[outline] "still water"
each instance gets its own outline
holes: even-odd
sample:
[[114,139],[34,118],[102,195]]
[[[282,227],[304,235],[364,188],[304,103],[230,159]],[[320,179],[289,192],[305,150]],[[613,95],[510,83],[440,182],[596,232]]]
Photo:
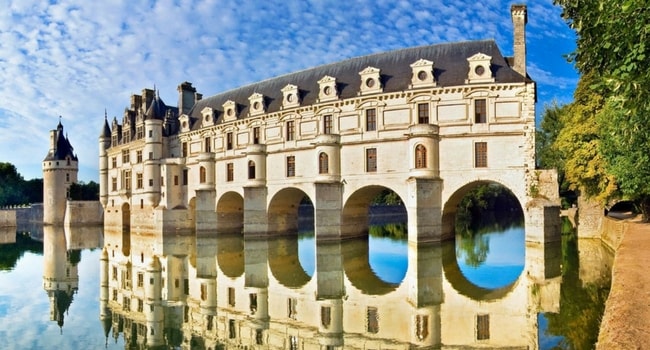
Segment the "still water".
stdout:
[[415,348],[468,347],[548,349],[590,349],[594,344],[610,281],[611,253],[597,241],[577,240],[569,226],[560,242],[543,246],[524,243],[524,229],[517,225],[468,237],[456,236],[456,242],[417,246],[397,237],[395,227],[372,230],[368,238],[318,245],[310,233],[264,240],[245,240],[240,237],[173,235],[156,237],[104,232],[99,228],[69,229],[46,227],[18,233],[3,232],[0,247],[0,348],[17,349],[134,349],[159,348],[210,349],[241,348],[308,349]]

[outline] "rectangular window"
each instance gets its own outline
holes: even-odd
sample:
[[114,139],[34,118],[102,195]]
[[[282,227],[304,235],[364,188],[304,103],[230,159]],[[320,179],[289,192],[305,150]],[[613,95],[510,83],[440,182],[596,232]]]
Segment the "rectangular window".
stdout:
[[200,297],[202,301],[205,301],[207,298],[207,284],[203,283],[200,286]]
[[367,310],[367,331],[374,334],[378,333],[379,329],[379,324],[378,309],[375,307],[368,307]]
[[257,310],[257,294],[255,293],[250,293],[249,296],[249,307],[252,314],[254,314]]
[[138,272],[137,277],[137,287],[143,287],[144,283],[144,274],[142,272]]
[[176,187],[179,183],[178,179],[179,181],[179,179],[177,175],[174,175],[174,179],[173,182],[174,180],[174,185],[176,185]]
[[131,171],[129,170],[124,170],[122,174],[123,186],[124,189],[129,190],[131,189]]
[[122,153],[122,158],[123,156],[122,163],[125,164],[126,164],[130,162],[129,150],[123,150]]
[[286,171],[287,177],[294,177],[295,175],[295,156],[288,156],[286,162],[286,167],[287,173]]
[[235,305],[235,289],[231,287],[229,287],[228,290],[228,304],[232,307],[236,306]]
[[325,115],[323,118],[323,133],[326,134],[331,134],[332,132],[332,115]]
[[287,121],[286,126],[286,139],[287,141],[291,141],[294,140],[294,132],[295,134],[294,125],[294,121]]
[[112,270],[112,279],[116,281],[117,279],[118,272],[117,267],[113,267]]
[[144,126],[136,126],[136,139],[142,139],[144,135]]
[[187,157],[188,155],[188,147],[187,142],[183,142],[182,145],[182,157]]
[[113,134],[112,137],[112,146],[117,146],[118,144],[118,136],[115,134]]
[[487,121],[486,104],[486,100],[484,99],[477,99],[474,101],[475,109],[475,123],[486,123]]
[[136,176],[136,188],[138,189],[142,189],[143,187],[143,174],[141,173],[137,173]]
[[233,134],[232,132],[228,132],[226,135],[226,149],[229,150],[233,149]]
[[476,316],[477,324],[476,322],[477,327],[477,331],[476,334],[477,340],[486,340],[490,339],[489,326],[489,314],[485,314],[487,315],[478,315]]
[[376,148],[370,148],[366,149],[366,171],[369,172],[376,172],[377,170],[377,157]]
[[139,312],[143,312],[143,301],[142,299],[138,299],[138,303],[137,310]]
[[488,166],[487,159],[487,143],[485,142],[476,142],[475,145],[474,155],[475,157],[475,167],[479,168],[483,168]]
[[153,160],[154,156],[153,158],[153,152],[149,152],[148,157],[149,160]]
[[428,124],[429,122],[429,104],[427,103],[422,103],[418,104],[418,123],[421,124]]
[[137,163],[142,163],[143,160],[142,155],[142,150],[137,150],[136,153],[136,159]]
[[366,131],[372,131],[376,130],[377,125],[376,124],[376,109],[372,108],[374,109],[367,109],[366,112]]
[[153,187],[154,183],[153,179],[149,179],[148,181],[149,185],[149,187]]
[[113,157],[112,156],[111,161],[112,168],[117,168],[117,157]]
[[253,130],[253,143],[255,144],[259,144],[260,142],[260,128],[258,127],[254,127]]
[[117,191],[117,179],[116,177],[112,177],[111,182],[111,188],[113,192]]
[[297,313],[297,299],[295,298],[288,298],[288,304],[287,302],[288,310],[288,317],[292,319],[296,319]]
[[183,185],[188,185],[188,169],[183,169]]
[[228,321],[229,337],[230,339],[234,339],[236,336],[236,329],[235,320],[233,319],[229,319]]
[[227,171],[226,177],[226,181],[230,182],[233,181],[234,181],[234,164],[232,163],[227,163],[226,166],[226,173]]
[[331,307],[329,306],[321,306],[321,324],[324,328],[328,329],[331,323]]
[[122,138],[124,143],[126,143],[130,142],[130,130],[124,130],[123,133]]

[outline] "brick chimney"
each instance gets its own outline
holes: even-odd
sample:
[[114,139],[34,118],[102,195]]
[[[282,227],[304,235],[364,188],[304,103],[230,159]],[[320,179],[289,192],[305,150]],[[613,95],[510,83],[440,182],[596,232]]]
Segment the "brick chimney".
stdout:
[[511,14],[514,30],[514,56],[513,69],[526,78],[526,40],[525,29],[527,22],[527,6],[523,4],[513,4],[511,7]]
[[178,104],[179,114],[187,114],[191,110],[194,105],[196,101],[196,88],[192,87],[192,83],[186,81],[182,83],[176,88],[179,93],[179,99]]

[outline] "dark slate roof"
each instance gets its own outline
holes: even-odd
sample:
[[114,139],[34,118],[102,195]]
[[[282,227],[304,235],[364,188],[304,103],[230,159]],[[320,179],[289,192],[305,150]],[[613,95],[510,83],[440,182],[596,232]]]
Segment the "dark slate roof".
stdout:
[[112,138],[111,137],[111,132],[110,127],[108,123],[106,115],[105,116],[105,121],[102,132],[100,135],[100,137]]
[[145,113],[146,119],[154,119],[163,120],[168,109],[168,106],[160,98],[157,93],[154,99],[153,99],[149,108]]
[[200,111],[208,106],[217,111],[217,123],[223,115],[223,103],[229,100],[236,101],[238,115],[248,115],[249,96],[256,92],[265,96],[266,112],[278,112],[282,104],[282,88],[289,84],[297,85],[302,99],[301,106],[313,105],[317,100],[319,92],[318,81],[326,75],[336,78],[340,99],[356,97],[361,83],[359,72],[369,66],[379,68],[384,92],[393,92],[407,90],[411,80],[412,69],[410,65],[420,59],[434,61],[434,76],[439,87],[456,86],[464,85],[469,67],[467,59],[477,53],[482,53],[492,57],[492,70],[496,83],[505,83],[531,81],[512,69],[501,53],[494,40],[482,40],[454,43],[440,44],[403,49],[354,58],[301,71],[273,78],[208,97],[196,103],[188,115],[196,121],[191,129],[200,129],[201,120]]
[[77,161],[78,159],[76,155],[74,154],[74,150],[68,139],[63,132],[63,125],[59,122],[56,133],[56,146],[53,151],[49,152],[45,159],[43,159],[47,161],[52,160],[65,160],[69,156],[71,160]]

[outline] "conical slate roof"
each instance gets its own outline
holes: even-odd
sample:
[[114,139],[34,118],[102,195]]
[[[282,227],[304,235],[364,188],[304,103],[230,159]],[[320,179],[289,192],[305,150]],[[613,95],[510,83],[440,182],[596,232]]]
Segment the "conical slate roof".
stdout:
[[76,155],[74,154],[74,150],[67,137],[63,132],[63,127],[60,121],[59,123],[56,132],[55,148],[49,152],[44,160],[46,161],[53,160],[64,160],[68,157],[72,160],[77,161],[78,159]]

